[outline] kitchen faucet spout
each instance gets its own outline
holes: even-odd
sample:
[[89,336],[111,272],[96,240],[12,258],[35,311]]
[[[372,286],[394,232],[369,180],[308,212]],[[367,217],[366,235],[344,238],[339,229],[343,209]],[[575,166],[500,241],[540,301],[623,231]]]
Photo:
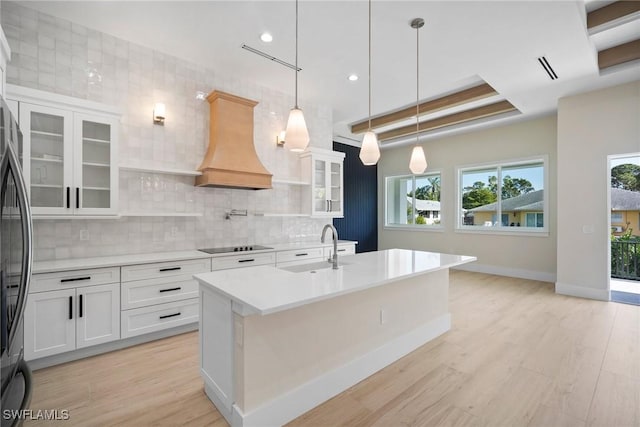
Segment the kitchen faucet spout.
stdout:
[[321,243],[325,243],[325,236],[327,229],[331,229],[332,233],[333,245],[333,255],[328,260],[328,262],[332,263],[332,269],[338,269],[338,261],[337,250],[338,234],[336,228],[331,224],[326,224],[323,229],[321,237]]

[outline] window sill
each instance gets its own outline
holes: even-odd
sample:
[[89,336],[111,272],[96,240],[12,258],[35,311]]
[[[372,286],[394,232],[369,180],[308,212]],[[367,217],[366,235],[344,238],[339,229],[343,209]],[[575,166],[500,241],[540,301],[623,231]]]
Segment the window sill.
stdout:
[[396,226],[392,225],[386,225],[382,228],[385,230],[402,231],[419,231],[424,232],[422,231],[433,232],[444,232],[445,228],[441,225],[435,226],[422,226],[424,227],[416,226],[410,226],[400,225]]
[[466,228],[458,227],[453,230],[457,233],[479,234],[490,235],[527,236],[528,237],[549,237],[549,231],[546,229],[537,230],[537,229],[526,230],[522,227],[518,230],[512,230],[512,227],[497,228],[491,227]]

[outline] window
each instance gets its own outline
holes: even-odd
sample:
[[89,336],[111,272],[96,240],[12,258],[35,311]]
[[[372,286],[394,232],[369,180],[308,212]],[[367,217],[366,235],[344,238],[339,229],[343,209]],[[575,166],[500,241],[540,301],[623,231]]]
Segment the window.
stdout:
[[537,227],[539,228],[544,226],[543,215],[543,213],[526,213],[526,226],[529,227]]
[[545,222],[547,206],[545,191],[547,157],[529,160],[507,162],[498,164],[458,168],[459,190],[459,212],[458,229],[493,231],[515,231],[534,232],[547,231],[547,226]]
[[623,217],[622,212],[612,212],[611,215],[611,222],[612,224],[617,223],[623,223]]
[[419,228],[433,228],[439,226],[441,216],[440,209],[441,177],[439,173],[430,174],[387,177],[385,189],[386,211],[385,225]]

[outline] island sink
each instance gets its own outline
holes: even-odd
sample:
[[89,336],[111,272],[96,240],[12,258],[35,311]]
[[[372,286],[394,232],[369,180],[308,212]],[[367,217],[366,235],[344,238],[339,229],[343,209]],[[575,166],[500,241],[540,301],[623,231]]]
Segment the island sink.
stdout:
[[[314,272],[317,270],[332,269],[332,263],[325,261],[319,261],[319,262],[304,264],[290,266],[284,267],[278,267],[279,269],[295,273],[310,272]],[[341,262],[338,268],[338,270],[342,268],[342,266],[351,264],[348,262]]]

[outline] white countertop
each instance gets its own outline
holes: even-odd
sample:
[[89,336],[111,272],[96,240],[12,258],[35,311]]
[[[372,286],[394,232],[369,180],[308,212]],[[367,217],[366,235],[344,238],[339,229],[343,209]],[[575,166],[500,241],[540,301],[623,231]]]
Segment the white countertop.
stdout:
[[[247,252],[233,252],[218,254],[210,254],[196,250],[164,252],[97,257],[41,261],[35,261],[33,267],[32,274],[93,268],[100,268],[140,264],[170,261],[176,261],[192,259],[213,258],[243,254],[249,253]],[[264,244],[272,249],[251,251],[251,253],[260,253],[289,250],[302,249],[316,247],[330,247],[333,243],[325,243],[323,244],[318,241],[306,241],[302,242],[296,242],[276,244]],[[353,241],[339,240],[338,244],[355,244],[358,242]]]
[[206,258],[211,258],[211,255],[206,253],[195,250],[189,251],[163,252],[154,253],[137,254],[84,258],[57,260],[34,262],[32,273],[40,273],[62,271],[92,268],[98,268],[119,266],[170,261]]
[[208,286],[243,306],[251,314],[259,314],[264,315],[293,308],[314,302],[399,281],[411,277],[452,267],[474,261],[475,257],[399,249],[386,250],[339,257],[339,261],[343,263],[337,271],[330,267],[316,270],[296,273],[272,266],[259,266],[193,275],[203,285]]

